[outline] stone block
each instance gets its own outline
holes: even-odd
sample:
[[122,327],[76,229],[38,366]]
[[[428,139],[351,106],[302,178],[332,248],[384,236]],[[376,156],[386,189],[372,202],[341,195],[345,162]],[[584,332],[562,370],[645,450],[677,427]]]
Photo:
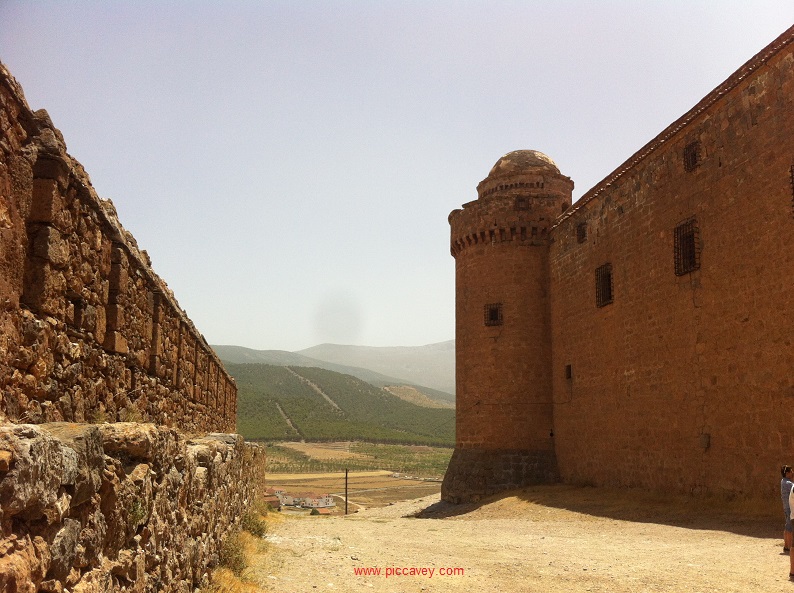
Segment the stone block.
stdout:
[[129,346],[127,340],[119,331],[112,330],[106,332],[103,345],[106,350],[120,354],[127,354],[129,351]]
[[42,179],[55,180],[65,186],[69,173],[69,166],[63,157],[54,154],[40,153],[33,167],[33,171],[35,179]]
[[123,306],[116,304],[110,304],[106,309],[106,324],[108,330],[119,330],[123,328],[124,324],[124,310]]
[[67,242],[63,238],[60,232],[55,227],[44,225],[36,226],[30,231],[33,235],[32,250],[32,255],[47,261],[57,268],[65,268],[69,261],[69,247]]
[[59,215],[64,208],[65,201],[60,192],[57,181],[52,179],[34,179],[33,186],[31,209],[28,218],[28,222],[37,223],[44,223],[50,225],[54,225],[62,219]]
[[110,278],[110,290],[122,294],[127,293],[129,286],[129,276],[128,269],[120,264],[114,263],[111,265]]
[[98,490],[101,484],[102,472],[104,468],[104,453],[101,434],[97,426],[71,423],[52,423],[41,425],[41,429],[45,431],[75,452],[78,458],[78,471],[72,478],[73,492],[71,502],[72,507],[78,506],[89,500],[92,495]]
[[123,455],[130,459],[149,461],[154,458],[161,446],[157,427],[151,424],[140,424],[124,422],[109,424],[102,424],[100,428],[105,452],[112,455]]
[[4,501],[0,509],[3,519],[18,517],[30,520],[42,518],[48,510],[55,509],[60,497],[59,492],[61,485],[67,484],[74,485],[78,475],[78,456],[75,451],[65,446],[39,427],[32,425],[0,425],[0,449],[13,452],[14,464],[0,482],[0,500]]

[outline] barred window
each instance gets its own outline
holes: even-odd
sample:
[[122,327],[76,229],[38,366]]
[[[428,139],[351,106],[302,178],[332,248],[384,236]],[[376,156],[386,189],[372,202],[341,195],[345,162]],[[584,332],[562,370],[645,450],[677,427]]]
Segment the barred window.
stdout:
[[596,294],[596,306],[600,308],[612,303],[613,301],[613,292],[612,269],[611,263],[607,263],[597,268],[595,272]]
[[582,243],[586,241],[587,237],[587,222],[582,222],[577,225],[576,230],[577,242]]
[[502,308],[502,303],[494,303],[490,304],[486,304],[484,308],[484,322],[486,326],[493,326],[502,325],[503,321]]
[[699,166],[701,159],[701,144],[698,140],[685,145],[683,158],[685,170],[689,173]]
[[674,253],[675,273],[678,277],[687,274],[700,268],[700,249],[699,230],[696,218],[691,218],[678,225],[674,230]]

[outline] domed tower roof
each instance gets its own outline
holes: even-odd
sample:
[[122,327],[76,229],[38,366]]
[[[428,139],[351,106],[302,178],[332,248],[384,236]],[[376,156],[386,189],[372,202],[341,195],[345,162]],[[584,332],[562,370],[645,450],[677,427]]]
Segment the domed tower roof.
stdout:
[[560,174],[559,169],[552,159],[543,153],[535,150],[517,150],[508,153],[501,157],[492,168],[488,176],[490,178],[514,175],[518,174],[535,172],[534,170],[541,169],[558,174]]
[[552,159],[543,153],[535,150],[517,150],[508,153],[501,157],[490,170],[489,174],[478,186],[478,198],[485,198],[514,196],[518,193],[524,194],[528,191],[533,192],[540,189],[547,189],[562,182],[568,192],[572,190],[572,183],[569,178],[561,174],[559,169]]

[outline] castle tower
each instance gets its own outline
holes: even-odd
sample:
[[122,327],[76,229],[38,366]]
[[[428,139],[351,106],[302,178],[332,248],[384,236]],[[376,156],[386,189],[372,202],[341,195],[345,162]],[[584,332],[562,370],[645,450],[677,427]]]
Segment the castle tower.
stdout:
[[509,153],[497,161],[486,179],[478,185],[478,199],[450,213],[451,251],[456,263],[456,447],[443,482],[442,497],[449,502],[469,501],[497,491],[558,479],[553,437],[550,329],[549,325],[548,230],[557,217],[571,205],[572,181],[561,173],[551,158],[537,151],[522,150]]

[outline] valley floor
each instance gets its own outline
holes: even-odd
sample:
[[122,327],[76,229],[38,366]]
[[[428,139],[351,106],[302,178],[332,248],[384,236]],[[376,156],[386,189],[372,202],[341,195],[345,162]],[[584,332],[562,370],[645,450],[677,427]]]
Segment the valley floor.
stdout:
[[577,593],[598,592],[794,592],[794,584],[788,581],[789,557],[782,555],[782,523],[770,515],[773,505],[763,511],[685,498],[665,499],[646,493],[555,485],[529,489],[478,505],[456,507],[439,502],[438,495],[367,509],[353,515],[325,517],[287,516],[272,512],[266,543],[243,575],[263,591],[283,593],[330,592],[467,592],[476,591]]

